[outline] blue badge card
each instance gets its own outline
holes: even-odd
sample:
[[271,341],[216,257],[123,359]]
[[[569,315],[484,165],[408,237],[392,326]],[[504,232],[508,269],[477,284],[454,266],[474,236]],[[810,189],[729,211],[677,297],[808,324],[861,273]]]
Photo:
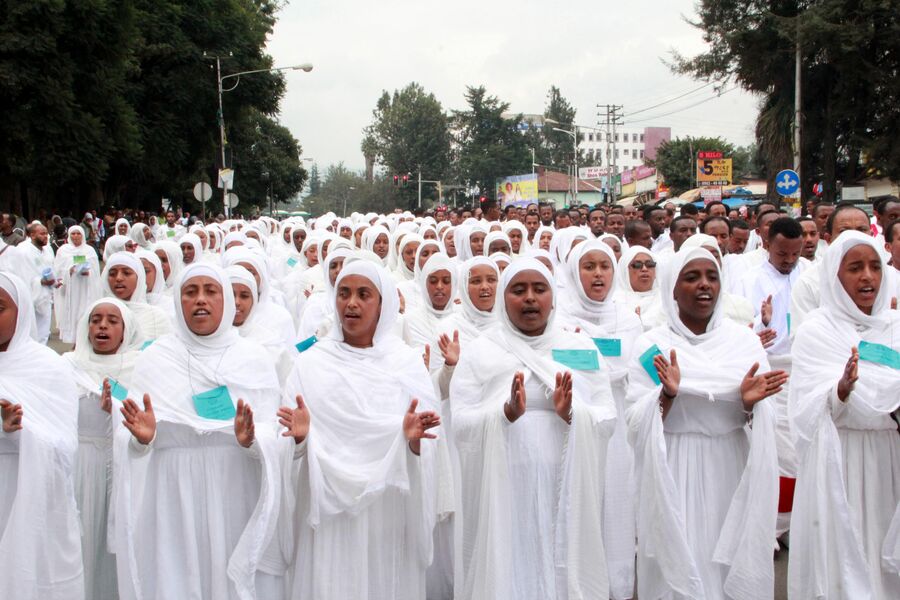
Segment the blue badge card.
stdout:
[[295,345],[296,349],[301,353],[309,349],[318,341],[316,336],[314,335],[300,342]]
[[791,329],[791,314],[787,312],[786,317],[787,331],[788,335],[790,335]]
[[198,415],[206,419],[219,420],[230,420],[234,418],[236,414],[236,409],[226,386],[219,386],[219,387],[194,395],[192,399]]
[[152,345],[155,340],[146,340],[141,346],[139,350],[142,351],[146,349],[151,345]]
[[127,398],[128,392],[126,388],[113,379],[109,377],[109,382],[111,390],[111,396],[117,400],[122,402]]
[[654,362],[655,356],[663,354],[655,343],[638,358],[641,365],[656,385],[660,385],[661,383]]
[[593,350],[571,349],[552,349],[553,360],[572,369],[582,371],[599,370],[600,366],[597,351]]
[[294,267],[298,262],[297,258],[291,257],[289,259],[288,257],[287,263],[290,267]]
[[900,369],[900,352],[882,344],[860,341],[858,348],[860,360],[881,364],[896,369]]
[[620,338],[593,338],[594,342],[601,354],[606,357],[619,357],[622,355],[621,340]]

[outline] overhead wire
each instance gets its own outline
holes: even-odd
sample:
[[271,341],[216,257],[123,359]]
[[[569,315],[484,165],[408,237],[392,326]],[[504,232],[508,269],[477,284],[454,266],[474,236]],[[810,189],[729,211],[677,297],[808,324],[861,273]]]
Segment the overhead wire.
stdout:
[[642,123],[673,115],[706,103],[719,98],[733,91],[740,86],[736,85],[735,86],[717,94],[716,95],[675,110],[669,112],[642,118],[635,121],[626,121],[623,125],[627,124]]
[[623,116],[627,117],[644,112],[660,107],[693,94],[706,88],[715,83],[713,80],[701,86],[653,105],[628,113]]

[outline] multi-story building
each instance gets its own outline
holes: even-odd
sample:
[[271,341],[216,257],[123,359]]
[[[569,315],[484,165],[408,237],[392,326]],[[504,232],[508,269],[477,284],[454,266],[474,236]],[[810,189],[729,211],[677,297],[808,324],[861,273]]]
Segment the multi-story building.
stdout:
[[[646,160],[655,160],[657,148],[664,142],[671,140],[671,129],[667,127],[651,127],[639,128],[617,127],[614,134],[610,131],[609,135],[611,139],[607,140],[607,133],[605,127],[580,128],[579,132],[582,138],[579,145],[587,164],[605,167],[616,165],[616,171],[620,172],[644,165]],[[525,131],[531,128],[541,128],[555,125],[546,121],[542,114],[525,114],[519,125],[520,130]],[[507,118],[513,118],[517,115],[511,113],[502,115]]]

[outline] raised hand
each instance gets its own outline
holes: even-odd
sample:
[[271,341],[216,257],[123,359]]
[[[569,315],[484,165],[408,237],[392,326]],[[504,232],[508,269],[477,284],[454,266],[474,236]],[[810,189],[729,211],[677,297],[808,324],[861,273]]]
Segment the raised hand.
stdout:
[[526,403],[524,377],[523,372],[516,372],[513,378],[511,388],[510,398],[504,406],[504,413],[510,423],[514,422],[526,412]]
[[742,380],[740,387],[740,392],[745,412],[752,410],[755,404],[760,401],[781,391],[788,378],[787,372],[780,370],[772,371],[758,375],[756,374],[760,366],[758,362],[753,364]]
[[301,395],[297,394],[296,399],[297,408],[292,408],[283,406],[278,409],[277,414],[280,424],[286,428],[286,431],[282,433],[282,437],[293,437],[296,444],[302,443],[306,438],[309,432],[311,419],[310,414]]
[[144,394],[143,399],[144,410],[141,410],[135,402],[127,397],[120,410],[125,419],[123,424],[132,434],[139,443],[146,445],[152,441],[155,435],[157,425],[149,394]]
[[771,347],[775,343],[777,336],[777,331],[771,328],[767,328],[757,333],[757,334],[764,349]]
[[442,334],[439,339],[439,348],[445,363],[448,366],[454,366],[458,363],[460,355],[460,351],[459,334],[457,330],[454,330],[452,340],[447,334]]
[[843,402],[845,402],[853,390],[858,379],[859,357],[858,349],[854,346],[851,350],[851,355],[845,366],[845,368],[838,383],[837,392],[839,399]]
[[892,297],[891,300],[890,304],[890,308],[893,310],[897,310],[898,306],[898,298],[896,297]]
[[770,295],[762,302],[760,311],[762,324],[767,328],[771,322],[773,309],[772,306],[772,295]]
[[400,314],[404,314],[405,313],[406,303],[405,298],[398,288],[398,290],[397,291],[400,305],[399,310]]
[[100,408],[105,412],[111,414],[112,402],[111,389],[111,385],[108,378],[104,378],[101,395],[100,402]]
[[423,439],[436,439],[435,435],[427,432],[428,430],[440,425],[440,416],[436,413],[432,411],[417,413],[416,410],[418,404],[418,400],[414,398],[411,402],[407,411],[404,416],[402,427],[404,435],[408,442],[411,451],[416,455],[420,454],[420,441]]
[[553,395],[553,401],[556,414],[567,423],[571,424],[572,392],[572,376],[570,371],[556,374],[556,383]]
[[236,413],[234,421],[234,429],[236,438],[239,444],[245,448],[249,448],[252,444],[255,438],[255,427],[252,410],[251,406],[239,398],[236,409]]
[[430,370],[430,364],[431,350],[430,345],[426,344],[424,348],[424,351],[422,356],[423,360],[426,370]]
[[2,415],[2,428],[5,433],[12,433],[23,428],[22,422],[23,414],[23,409],[21,405],[12,403],[8,400],[4,399],[0,399],[0,415]]
[[671,398],[676,396],[678,392],[680,384],[680,368],[678,364],[675,349],[670,350],[670,360],[668,360],[661,354],[654,356],[654,364],[659,378],[662,384],[664,393]]

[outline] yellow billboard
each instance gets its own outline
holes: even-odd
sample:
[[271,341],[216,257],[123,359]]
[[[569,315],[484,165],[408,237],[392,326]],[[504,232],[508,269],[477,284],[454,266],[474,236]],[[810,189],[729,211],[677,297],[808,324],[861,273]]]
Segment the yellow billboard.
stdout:
[[732,158],[724,158],[721,152],[698,152],[697,165],[697,185],[701,187],[704,186],[716,186],[731,185],[732,181]]

